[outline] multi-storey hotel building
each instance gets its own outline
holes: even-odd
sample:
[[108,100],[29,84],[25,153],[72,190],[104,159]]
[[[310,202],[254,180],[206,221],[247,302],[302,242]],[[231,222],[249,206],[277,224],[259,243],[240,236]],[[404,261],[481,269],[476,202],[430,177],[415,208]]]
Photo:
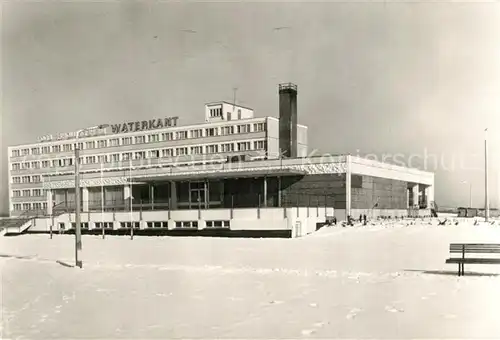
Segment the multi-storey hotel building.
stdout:
[[333,215],[340,219],[359,214],[405,216],[411,213],[428,214],[434,198],[434,174],[427,172],[346,155],[308,157],[308,128],[297,123],[297,85],[282,83],[279,87],[279,117],[255,117],[252,109],[226,102],[206,103],[203,123],[183,126],[178,117],[171,117],[102,125],[72,133],[44,136],[36,143],[9,147],[9,192],[11,217],[27,217],[18,222],[21,230],[71,229],[75,222],[75,155],[79,154],[82,222],[84,229],[151,229],[196,231],[224,227],[227,232],[246,231],[259,234],[267,230],[286,236],[305,234],[314,229],[316,224]]

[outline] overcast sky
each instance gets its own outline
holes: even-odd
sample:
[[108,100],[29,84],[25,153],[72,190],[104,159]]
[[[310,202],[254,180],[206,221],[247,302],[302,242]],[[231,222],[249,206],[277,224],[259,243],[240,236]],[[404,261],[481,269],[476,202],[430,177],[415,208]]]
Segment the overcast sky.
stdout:
[[71,131],[96,124],[138,120],[179,115],[181,124],[202,122],[205,102],[233,99],[233,87],[238,87],[237,102],[254,108],[257,116],[278,116],[277,83],[290,81],[298,84],[299,123],[309,125],[309,147],[320,152],[385,155],[388,161],[400,152],[406,161],[423,166],[422,157],[428,155],[427,169],[436,172],[436,201],[442,206],[467,205],[469,191],[463,180],[473,182],[473,204],[484,205],[483,129],[490,127],[491,196],[493,205],[498,205],[498,171],[500,164],[500,4],[496,3],[344,3],[336,2],[316,3],[195,3],[187,4],[160,2],[14,2],[2,1],[2,20],[1,197],[3,210],[7,210],[7,146],[35,141],[38,135]]

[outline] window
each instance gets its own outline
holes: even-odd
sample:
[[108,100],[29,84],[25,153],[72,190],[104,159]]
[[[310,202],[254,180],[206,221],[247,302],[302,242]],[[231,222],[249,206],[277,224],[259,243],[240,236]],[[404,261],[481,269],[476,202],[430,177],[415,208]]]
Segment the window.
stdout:
[[132,159],[132,153],[130,152],[126,153],[123,153],[122,156],[122,160],[127,161]]
[[22,149],[21,155],[22,154],[24,156],[30,155],[29,154],[29,149],[25,148],[27,149]]
[[221,129],[221,134],[224,135],[229,135],[234,134],[234,126],[226,126]]
[[250,131],[250,124],[244,124],[242,125],[238,125],[237,128],[237,133],[249,133]]
[[[81,225],[81,229],[87,229],[88,231],[89,227],[89,226],[88,222],[81,222],[80,227]],[[71,223],[72,229],[76,229],[76,223],[74,222]]]
[[30,169],[30,164],[29,162],[25,162],[22,164],[22,168],[23,170]]
[[21,195],[21,191],[19,190],[13,190],[13,197],[20,197]]
[[194,146],[190,148],[191,154],[201,154],[203,153],[203,149],[202,146]]
[[176,139],[179,140],[183,139],[187,139],[187,131],[177,131],[176,134]]
[[153,150],[149,151],[149,158],[159,158],[160,156],[160,150]]
[[37,183],[41,182],[41,176],[39,175],[36,175],[32,176],[32,181],[33,183]]
[[206,152],[209,153],[217,153],[218,151],[218,145],[214,144],[212,145],[210,145],[206,146]]
[[187,147],[179,147],[181,148],[176,148],[176,155],[187,155]]
[[32,195],[35,196],[40,197],[38,196],[42,196],[42,192],[41,189],[33,189]]
[[40,167],[40,162],[36,161],[32,161],[34,162],[31,162],[31,167],[34,169],[39,169]]
[[245,151],[250,150],[250,142],[240,142],[238,143],[237,144],[237,150],[240,151]]
[[95,164],[96,162],[96,157],[94,156],[86,156],[85,159],[85,163],[88,164]]
[[33,203],[33,208],[36,210],[40,210],[42,209],[42,205],[41,202],[37,202]]
[[59,145],[53,145],[52,150],[52,152],[56,153],[61,152],[61,146]]
[[20,164],[18,163],[13,163],[12,166],[12,170],[20,170]]
[[93,141],[89,141],[85,143],[85,148],[88,149],[94,149],[95,147],[95,142]]
[[138,222],[120,222],[120,226],[121,228],[125,228],[130,229],[131,227],[132,224],[134,229],[139,229],[140,227],[140,223]]
[[98,146],[96,147],[101,148],[106,148],[107,146],[107,141],[105,140],[100,140],[98,141],[97,142]]
[[21,179],[21,183],[30,183],[31,181],[31,180],[30,176],[22,176]]
[[152,134],[154,135],[149,135],[148,138],[148,142],[151,143],[158,142],[159,140],[159,135],[157,134]]
[[210,111],[210,116],[213,117],[218,117],[222,116],[222,108],[218,107],[220,108],[211,108]]
[[64,152],[68,152],[72,151],[72,144],[64,144],[63,146],[63,150]]
[[120,154],[112,154],[111,157],[111,162],[116,163],[118,163],[120,160]]
[[45,146],[43,147],[42,148],[42,154],[46,154],[50,153],[50,148],[49,146]]
[[98,163],[101,164],[107,163],[108,160],[107,155],[99,155],[98,158]]
[[217,136],[218,134],[218,129],[216,128],[207,128],[206,131],[206,136]]
[[64,222],[60,222],[58,223],[59,229],[60,230],[65,230],[65,224]]
[[221,147],[221,151],[224,152],[233,152],[234,150],[234,143],[225,143],[227,144],[222,144]]
[[119,140],[118,138],[114,138],[109,140],[109,145],[110,147],[114,147],[119,146]]
[[141,144],[145,143],[145,136],[136,136],[135,139],[135,144]]
[[12,150],[12,157],[19,157],[20,155],[20,154],[19,150]]
[[254,141],[254,150],[261,150],[266,148],[266,141],[262,140],[263,141]]
[[42,161],[42,166],[43,168],[47,168],[50,167],[50,161],[46,160]]
[[21,183],[21,178],[19,177],[13,177],[12,179],[12,183],[17,184]]
[[172,157],[173,155],[173,149],[163,149],[162,152],[162,157]]
[[256,132],[261,132],[266,130],[266,123],[255,123],[253,126],[253,131]]
[[201,138],[202,136],[202,130],[200,129],[195,129],[197,130],[193,130],[189,131],[191,132],[191,138]]
[[21,209],[21,204],[13,204],[13,209],[16,211],[20,211]]
[[216,220],[210,221],[206,221],[206,227],[209,228],[229,228],[230,226],[230,221],[228,220]]
[[22,190],[22,196],[25,197],[30,197],[31,195],[31,191],[28,189],[24,189],[26,190]]
[[168,141],[173,140],[173,135],[170,131],[169,133],[162,133],[161,137],[162,141]]
[[122,140],[122,145],[128,145],[132,144],[132,137],[123,137]]
[[95,228],[100,229],[102,229],[104,227],[106,229],[113,229],[113,222],[96,222],[95,224]]
[[31,210],[31,204],[29,203],[23,203],[23,210]]
[[46,210],[47,208],[47,202],[42,202],[42,209]]
[[176,221],[176,228],[198,228],[198,221]]
[[40,154],[40,148],[36,147],[35,148],[31,148],[31,152],[33,155],[37,155]]
[[145,151],[138,151],[140,152],[135,152],[135,159],[144,159],[146,158],[146,154]]
[[150,228],[162,228],[167,229],[168,227],[168,222],[166,221],[162,222],[147,222],[147,227]]

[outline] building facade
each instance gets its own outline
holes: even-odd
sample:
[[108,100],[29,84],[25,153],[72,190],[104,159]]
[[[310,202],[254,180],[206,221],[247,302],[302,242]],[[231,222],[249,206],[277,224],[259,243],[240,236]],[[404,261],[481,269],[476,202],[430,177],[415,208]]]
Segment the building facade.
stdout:
[[[197,125],[181,126],[177,125],[178,117],[173,117],[109,125],[86,131],[81,131],[78,139],[80,170],[83,178],[94,173],[105,173],[105,178],[111,173],[128,169],[166,168],[199,165],[219,164],[229,162],[280,158],[279,119],[272,117],[255,117],[252,109],[224,102],[205,104],[205,122]],[[9,203],[11,216],[17,216],[29,211],[47,211],[51,209],[46,197],[54,197],[55,204],[60,204],[62,199],[70,202],[75,190],[68,189],[66,193],[50,192],[50,182],[57,182],[57,178],[64,178],[74,176],[76,142],[74,133],[55,136],[44,136],[36,143],[17,146],[8,148],[9,166]],[[300,140],[295,142],[294,147],[298,156],[305,156],[307,152],[307,127],[297,124],[294,129],[300,132]],[[118,201],[120,196],[116,186],[110,181],[104,190],[110,201]],[[86,195],[84,190],[82,197]]]
[[[293,84],[280,84],[279,89],[279,117],[255,117],[252,109],[225,102],[205,104],[204,123],[186,126],[178,125],[178,117],[171,117],[110,125],[61,136],[44,136],[40,142],[9,148],[9,187],[11,216],[28,216],[33,213],[40,217],[36,228],[60,227],[66,230],[74,223],[75,201],[75,147],[79,148],[81,203],[86,228],[154,228],[159,225],[160,229],[193,228],[197,230],[217,226],[259,232],[260,228],[270,230],[286,228],[285,235],[292,234],[290,227],[298,222],[308,226],[308,232],[318,223],[334,215],[339,219],[366,214],[370,216],[406,216],[415,211],[420,215],[427,215],[434,200],[434,173],[427,172],[347,155],[307,157],[307,127],[297,123],[297,87]],[[302,235],[300,227],[293,235]]]

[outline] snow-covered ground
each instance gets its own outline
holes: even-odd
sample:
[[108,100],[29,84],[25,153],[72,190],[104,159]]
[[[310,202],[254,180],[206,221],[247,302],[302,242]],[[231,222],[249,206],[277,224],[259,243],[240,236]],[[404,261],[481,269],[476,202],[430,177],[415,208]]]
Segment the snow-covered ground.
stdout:
[[[458,224],[440,227],[419,221],[417,225],[393,223],[363,227],[331,227],[299,239],[247,239],[156,237],[136,237],[133,241],[125,237],[109,237],[83,236],[83,269],[67,267],[64,263],[73,264],[74,236],[55,236],[51,241],[47,235],[31,235],[0,238],[1,300],[3,338],[65,338],[138,338],[142,339],[193,338],[446,338],[500,338],[500,265],[466,267],[467,277],[456,277],[457,265],[445,265],[449,243],[455,241],[500,243],[500,223],[495,226]],[[6,257],[13,255],[26,258]]]

